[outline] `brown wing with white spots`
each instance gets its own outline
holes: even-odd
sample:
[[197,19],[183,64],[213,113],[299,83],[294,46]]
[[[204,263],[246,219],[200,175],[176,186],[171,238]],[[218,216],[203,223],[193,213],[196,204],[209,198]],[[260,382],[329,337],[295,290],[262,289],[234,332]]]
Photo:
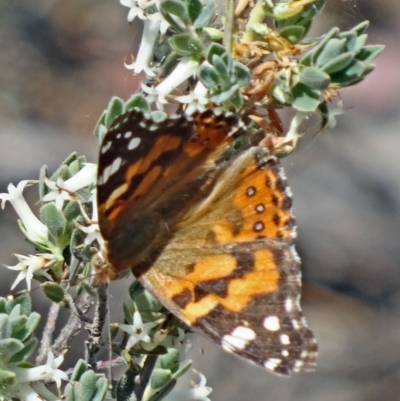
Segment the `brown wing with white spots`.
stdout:
[[216,164],[221,154],[234,139],[235,132],[239,130],[236,116],[216,115],[209,111],[188,116],[178,116],[157,123],[146,117],[139,111],[133,110],[117,118],[104,138],[100,151],[98,173],[98,189],[97,194],[100,231],[107,244],[107,259],[117,272],[136,266],[140,261],[144,265],[140,269],[147,268],[158,251],[168,242],[169,232],[177,223],[190,206],[204,198],[212,187],[215,175]]
[[138,278],[170,311],[187,324],[196,328],[227,350],[237,354],[276,373],[287,374],[294,371],[314,370],[317,347],[314,335],[307,326],[299,304],[301,287],[300,262],[293,245],[295,234],[294,220],[291,214],[291,194],[278,161],[262,148],[250,148],[218,172],[213,189],[203,201],[190,209],[171,234],[171,238],[151,266],[153,267]]

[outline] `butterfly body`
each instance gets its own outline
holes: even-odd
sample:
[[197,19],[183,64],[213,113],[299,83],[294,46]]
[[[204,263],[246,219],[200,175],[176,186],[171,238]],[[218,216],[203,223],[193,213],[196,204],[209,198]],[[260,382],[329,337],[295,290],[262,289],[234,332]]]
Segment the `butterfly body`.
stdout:
[[117,273],[127,269],[177,317],[189,326],[197,329],[229,351],[233,352],[274,372],[287,374],[293,371],[312,370],[315,364],[316,342],[313,334],[306,324],[299,305],[300,289],[300,262],[293,245],[296,236],[294,220],[291,214],[291,193],[278,160],[264,148],[255,146],[236,153],[228,151],[241,127],[234,116],[216,115],[209,111],[189,117],[183,116],[157,123],[143,117],[140,112],[132,111],[116,119],[105,137],[100,151],[98,183],[99,226],[106,245],[106,257]]

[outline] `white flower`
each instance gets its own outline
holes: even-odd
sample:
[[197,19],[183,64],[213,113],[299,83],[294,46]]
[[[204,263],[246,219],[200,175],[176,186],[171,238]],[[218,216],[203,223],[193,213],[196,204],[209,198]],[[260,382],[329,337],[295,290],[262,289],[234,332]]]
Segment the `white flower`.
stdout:
[[155,87],[149,87],[142,83],[141,82],[141,87],[143,91],[147,94],[146,99],[149,103],[151,103],[155,102],[158,109],[163,111],[164,109],[164,104],[168,104],[168,101],[164,97],[168,94],[162,92]]
[[212,391],[212,389],[206,385],[206,377],[202,374],[194,370],[192,370],[200,376],[200,382],[192,389],[188,390],[174,391],[170,393],[167,397],[163,398],[163,401],[212,401],[207,397]]
[[135,74],[139,74],[143,70],[147,76],[153,77],[156,75],[153,71],[150,65],[153,57],[153,50],[158,34],[161,22],[160,20],[151,20],[149,19],[144,22],[143,34],[136,60],[130,64],[125,63],[125,67],[133,70]]
[[198,61],[194,60],[189,57],[184,57],[186,58],[182,58],[175,68],[156,88],[160,93],[164,93],[165,95],[169,93],[183,83],[189,78],[195,75],[197,71],[199,65]]
[[22,194],[25,187],[37,182],[32,180],[24,180],[19,183],[16,188],[13,184],[9,184],[8,189],[8,193],[1,193],[0,198],[2,201],[1,205],[3,209],[6,201],[10,201],[18,215],[22,223],[23,227],[21,226],[22,231],[31,242],[40,244],[48,242],[48,229],[33,213]]
[[[22,400],[37,401],[44,399],[38,395],[42,393],[41,386],[34,386],[34,382],[54,380],[59,390],[60,388],[62,380],[68,381],[68,377],[66,373],[58,369],[64,359],[63,355],[59,355],[56,359],[50,350],[48,353],[48,358],[46,364],[41,366],[31,368],[9,367],[8,370],[14,372],[16,381],[15,390],[11,389],[12,394],[17,398]],[[48,399],[49,394],[47,391],[45,399]],[[38,393],[35,392],[31,385],[33,385]]]
[[193,114],[196,110],[201,112],[205,110],[205,105],[209,103],[210,101],[208,97],[208,89],[200,82],[198,82],[194,90],[190,94],[174,98],[181,103],[187,104],[187,109],[186,107],[185,113],[189,115]]
[[76,222],[75,224],[78,229],[86,234],[87,234],[84,240],[84,245],[88,246],[92,243],[97,240],[98,243],[100,244],[104,241],[100,233],[99,226],[97,223],[92,223],[88,226],[83,226]]
[[72,194],[78,190],[88,186],[96,182],[97,168],[96,164],[87,163],[83,168],[72,177],[65,181],[60,177],[55,182],[47,178],[44,179],[47,187],[52,190],[42,198],[43,202],[55,201],[58,210],[62,210],[63,205],[66,200],[74,200],[74,196]]
[[298,111],[297,111],[291,122],[290,127],[285,137],[285,143],[289,143],[291,150],[295,148],[299,139],[301,135],[299,132],[300,127],[305,118],[308,116],[308,112]]
[[119,0],[122,5],[130,8],[127,19],[130,23],[131,22],[137,17],[138,17],[143,20],[147,19],[147,14],[146,16],[145,8],[153,4],[154,4],[154,2],[150,2],[147,0]]
[[52,254],[47,254],[43,253],[43,254],[25,256],[23,255],[15,254],[19,261],[19,263],[14,266],[9,266],[5,265],[6,268],[16,271],[20,271],[10,290],[13,290],[22,280],[26,279],[27,285],[29,292],[31,288],[31,282],[34,273],[39,271],[43,269],[47,269],[54,265],[58,260],[56,256]]
[[140,313],[136,310],[133,315],[133,325],[121,324],[117,326],[130,335],[126,348],[130,349],[140,341],[147,342],[145,343],[150,343],[151,339],[148,333],[149,331],[160,323],[159,321],[146,323],[143,323]]

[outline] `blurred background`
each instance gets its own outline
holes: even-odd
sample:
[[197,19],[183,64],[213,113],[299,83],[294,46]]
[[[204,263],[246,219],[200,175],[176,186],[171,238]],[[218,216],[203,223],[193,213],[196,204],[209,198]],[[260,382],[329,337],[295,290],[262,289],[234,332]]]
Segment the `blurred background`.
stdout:
[[[303,260],[304,289],[302,302],[305,314],[319,341],[318,369],[316,373],[298,374],[289,379],[274,376],[222,351],[202,337],[192,337],[193,348],[190,354],[196,369],[205,374],[213,391],[210,397],[213,401],[274,400],[281,401],[349,401],[400,400],[400,112],[400,55],[398,48],[400,37],[400,3],[392,0],[363,0],[355,1],[329,0],[323,15],[315,24],[314,33],[319,34],[336,25],[346,29],[365,19],[370,20],[369,44],[386,44],[386,50],[376,60],[377,69],[363,82],[340,93],[348,112],[338,118],[338,125],[334,130],[315,137],[306,134],[295,153],[284,160],[289,181],[294,193],[294,209],[299,228],[298,250]],[[5,192],[8,183],[37,178],[40,166],[47,164],[51,172],[73,151],[86,155],[89,161],[96,162],[98,146],[92,134],[93,127],[113,95],[126,99],[135,92],[139,80],[122,63],[134,53],[141,34],[126,22],[127,9],[116,0],[71,0],[62,2],[51,0],[22,1],[2,0],[0,7],[0,192]],[[17,262],[12,253],[28,254],[35,252],[23,239],[11,207],[7,205],[6,210],[0,213],[0,263],[13,265]],[[2,268],[0,295],[7,295],[15,273]],[[47,314],[48,302],[39,296],[35,298],[35,308]],[[112,301],[117,308],[124,300],[123,291],[115,291]],[[38,200],[36,187],[26,192],[32,206]],[[113,282],[114,289],[121,284]],[[180,382],[179,387],[190,386]]]

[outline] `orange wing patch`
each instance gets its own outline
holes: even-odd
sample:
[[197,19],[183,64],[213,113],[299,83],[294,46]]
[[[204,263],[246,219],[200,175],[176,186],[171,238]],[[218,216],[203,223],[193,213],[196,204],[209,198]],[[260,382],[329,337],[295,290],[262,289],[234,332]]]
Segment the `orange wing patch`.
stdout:
[[[154,286],[160,287],[160,294],[162,298],[172,300],[173,304],[172,310],[180,309],[178,316],[188,324],[193,325],[195,321],[205,316],[217,306],[221,305],[228,311],[234,313],[242,310],[258,295],[277,291],[279,275],[273,253],[266,249],[255,250],[253,264],[246,266],[240,265],[240,259],[231,254],[216,255],[207,257],[194,264],[189,274],[181,277],[168,274],[156,269],[151,269],[143,278],[144,282],[149,282]],[[245,270],[244,274],[237,274],[241,270]]]

